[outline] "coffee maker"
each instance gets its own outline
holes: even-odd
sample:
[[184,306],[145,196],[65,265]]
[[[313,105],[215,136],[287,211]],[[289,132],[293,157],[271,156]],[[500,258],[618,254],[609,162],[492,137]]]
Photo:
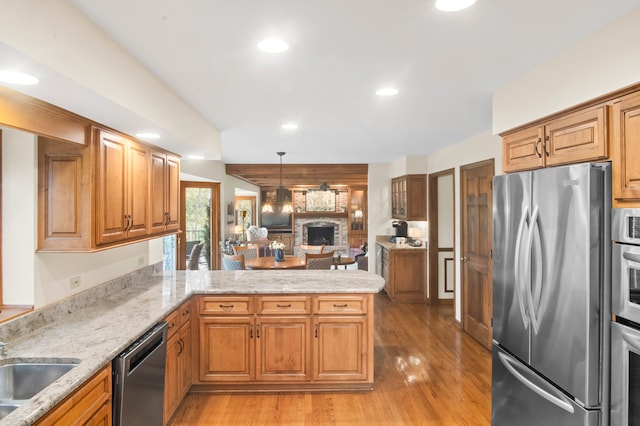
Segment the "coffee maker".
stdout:
[[408,223],[405,221],[397,220],[392,222],[392,225],[395,229],[395,237],[402,237],[406,238],[408,235]]

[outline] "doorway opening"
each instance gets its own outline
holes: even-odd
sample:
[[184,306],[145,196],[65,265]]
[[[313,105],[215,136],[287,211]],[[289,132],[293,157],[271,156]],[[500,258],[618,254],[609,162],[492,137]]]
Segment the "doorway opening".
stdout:
[[181,181],[181,222],[180,227],[181,231],[178,235],[178,269],[203,270],[212,270],[220,268],[220,257],[218,241],[220,240],[220,183]]

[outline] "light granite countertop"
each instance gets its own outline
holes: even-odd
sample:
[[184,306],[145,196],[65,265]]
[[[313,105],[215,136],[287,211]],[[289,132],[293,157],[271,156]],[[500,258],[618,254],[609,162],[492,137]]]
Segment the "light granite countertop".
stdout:
[[32,424],[114,359],[121,352],[154,325],[163,320],[165,316],[194,294],[263,294],[376,293],[382,290],[385,280],[374,274],[359,270],[332,271],[180,271],[153,273],[153,266],[142,272],[137,272],[101,285],[65,300],[0,325],[0,339],[6,343],[6,354],[0,357],[0,365],[15,361],[37,361],[54,359],[58,362],[71,361],[79,363],[76,367],[0,421],[0,425],[22,426]]
[[423,241],[422,245],[418,247],[412,246],[406,243],[402,244],[393,243],[389,241],[390,236],[376,236],[376,243],[387,249],[392,250],[427,250],[427,243]]

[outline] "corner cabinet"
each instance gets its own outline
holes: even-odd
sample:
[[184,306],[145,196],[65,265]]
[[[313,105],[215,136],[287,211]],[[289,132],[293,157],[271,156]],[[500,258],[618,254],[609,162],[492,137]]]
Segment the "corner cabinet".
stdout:
[[612,179],[613,207],[640,207],[640,93],[636,93],[621,98],[612,105]]
[[391,182],[391,192],[392,218],[397,219],[413,221],[423,221],[427,220],[427,204],[426,200],[427,194],[427,186],[426,174],[412,174],[393,178]]
[[607,105],[600,105],[559,117],[552,120],[511,132],[503,134],[503,172],[511,172],[541,168],[551,166],[606,159],[609,155],[608,140],[608,126]]
[[38,251],[95,251],[178,231],[179,223],[179,157],[112,131],[93,127],[88,133],[92,137],[88,145],[63,142],[42,137],[38,141]]
[[354,389],[371,390],[373,383],[373,316],[372,295],[278,295],[198,296],[198,376],[193,389],[202,391],[235,390],[249,391]]

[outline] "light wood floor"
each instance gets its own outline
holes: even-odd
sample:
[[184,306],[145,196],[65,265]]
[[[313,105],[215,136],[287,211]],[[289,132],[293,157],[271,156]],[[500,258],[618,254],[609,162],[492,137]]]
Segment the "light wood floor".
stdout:
[[490,425],[491,375],[491,353],[454,326],[453,305],[434,306],[408,303],[394,303],[382,292],[375,299],[375,388],[373,392],[353,393],[302,393],[223,395],[188,394],[174,417],[172,426],[221,425]]

